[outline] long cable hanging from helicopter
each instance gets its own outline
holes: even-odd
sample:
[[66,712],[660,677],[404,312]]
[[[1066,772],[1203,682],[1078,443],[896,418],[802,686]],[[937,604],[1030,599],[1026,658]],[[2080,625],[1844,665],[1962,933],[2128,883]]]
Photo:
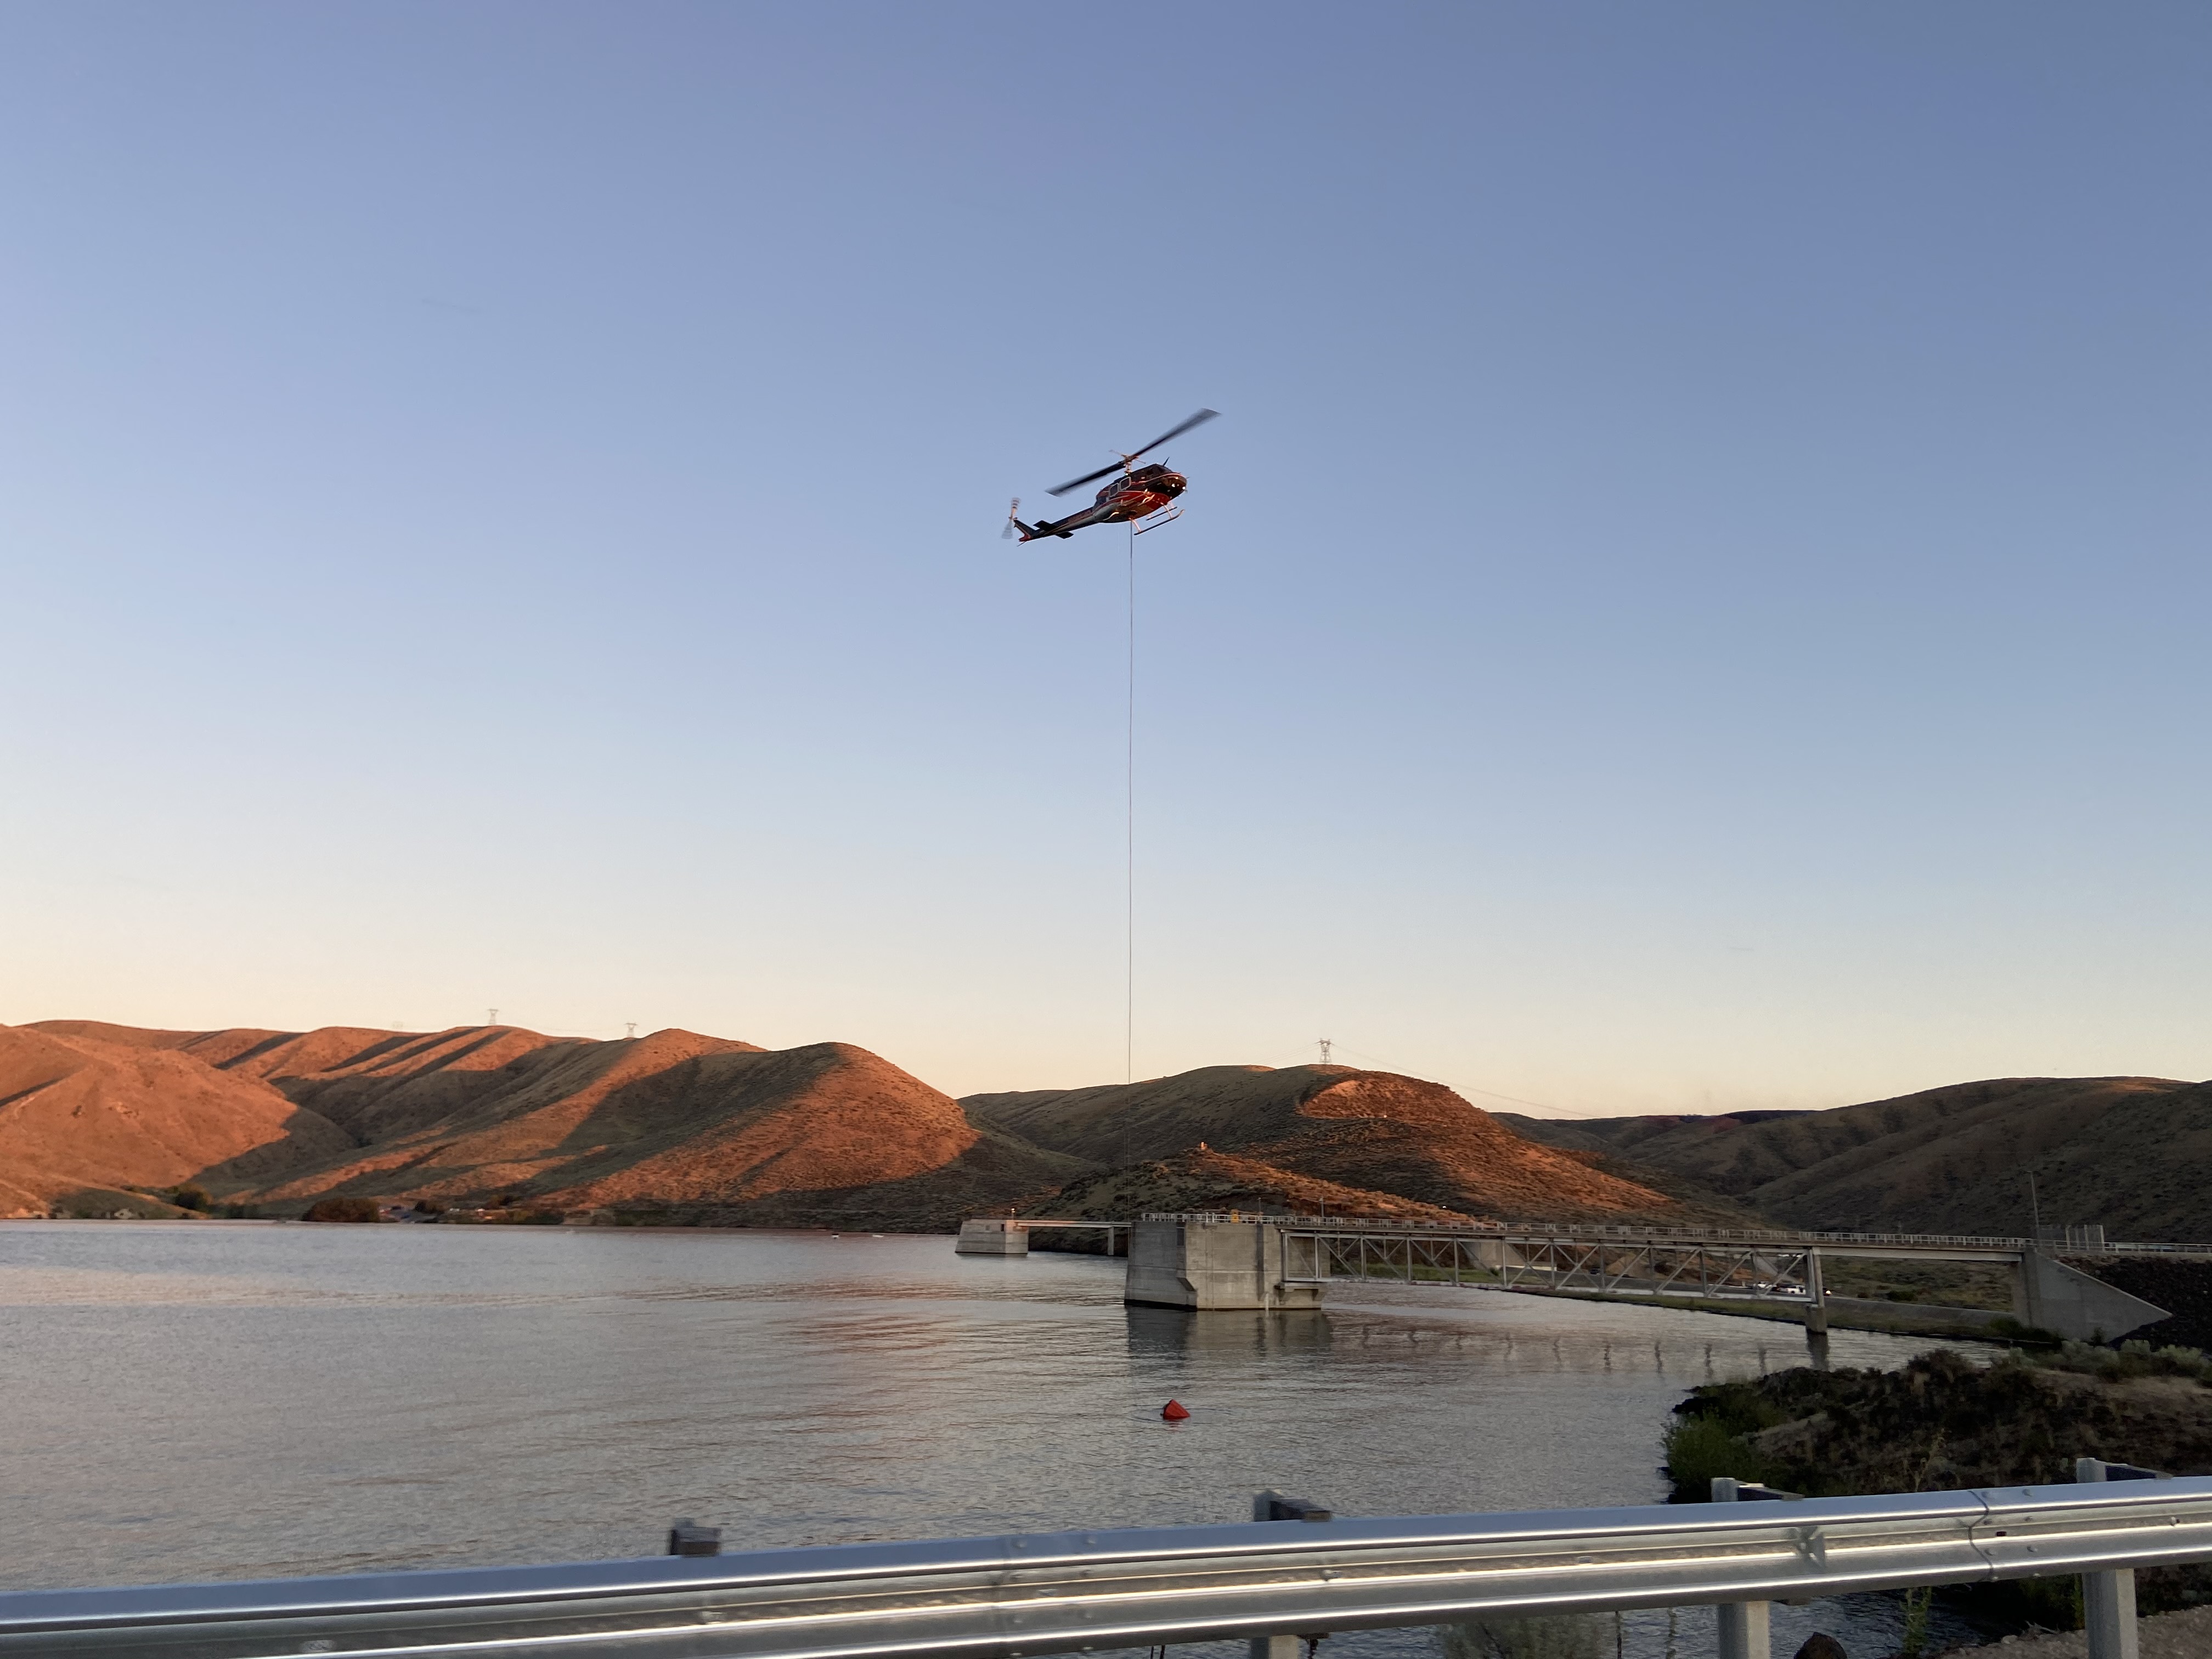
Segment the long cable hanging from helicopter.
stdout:
[[1057,521],[1042,519],[1033,524],[1019,520],[1020,498],[1012,499],[1001,538],[1028,542],[1050,537],[1068,539],[1077,529],[1103,524],[1127,524],[1127,643],[1125,769],[1125,1083],[1133,1083],[1134,941],[1135,538],[1179,519],[1183,510],[1179,500],[1188,481],[1161,461],[1139,469],[1134,462],[1160,446],[1217,416],[1218,410],[1203,409],[1134,453],[1116,452],[1118,462],[1059,485],[1048,493],[1057,496],[1104,478],[1111,480],[1098,490],[1092,505]]

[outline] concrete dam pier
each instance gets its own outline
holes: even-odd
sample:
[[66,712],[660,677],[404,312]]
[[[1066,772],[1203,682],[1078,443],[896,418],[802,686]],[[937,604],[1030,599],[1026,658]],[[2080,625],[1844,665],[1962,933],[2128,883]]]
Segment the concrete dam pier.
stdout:
[[1206,1310],[1310,1309],[1321,1305],[1327,1269],[1318,1242],[1266,1221],[1206,1217],[1147,1218],[1135,1222],[1075,1223],[1022,1218],[981,1218],[963,1222],[954,1247],[959,1255],[1026,1257],[1035,1232],[1080,1230],[1105,1234],[1105,1255],[1127,1256],[1124,1299],[1127,1303]]
[[1142,1220],[1133,1224],[1124,1291],[1125,1303],[1205,1310],[1309,1310],[1321,1307],[1325,1278],[1316,1241],[1271,1223],[1188,1218]]

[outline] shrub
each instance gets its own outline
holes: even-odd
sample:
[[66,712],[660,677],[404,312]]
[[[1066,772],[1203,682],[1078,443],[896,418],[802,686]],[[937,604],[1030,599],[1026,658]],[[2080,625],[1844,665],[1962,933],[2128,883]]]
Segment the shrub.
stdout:
[[2114,1382],[2144,1376],[2180,1376],[2212,1383],[2212,1361],[2197,1349],[2172,1346],[2154,1350],[2147,1341],[2129,1340],[2115,1350],[2076,1341],[2066,1341],[2056,1352],[2039,1356],[2039,1363],[2045,1368],[2097,1376],[2103,1381]]
[[447,1206],[441,1200],[428,1196],[414,1200],[413,1208],[417,1214],[441,1215],[446,1213]]
[[1765,1481],[1775,1478],[1774,1468],[1744,1437],[1731,1431],[1726,1422],[1713,1417],[1680,1417],[1668,1425],[1664,1433],[1665,1471],[1674,1486],[1677,1501],[1704,1501],[1710,1496],[1711,1479],[1723,1475],[1747,1481]]
[[2066,1340],[2059,1334],[2044,1328],[2027,1325],[2008,1315],[1993,1320],[1988,1328],[1990,1334],[1999,1339],[2032,1347],[2058,1347]]
[[1826,1405],[1828,1390],[1820,1385],[1841,1373],[1815,1373],[1813,1396],[1802,1401],[1789,1397],[1774,1398],[1760,1382],[1739,1381],[1699,1386],[1674,1409],[1679,1416],[1717,1420],[1732,1433],[1747,1436],[1803,1414],[1803,1407]]
[[2077,1630],[2084,1626],[2082,1580],[2079,1577],[2036,1577],[2016,1582],[2034,1622],[2054,1630]]
[[374,1223],[381,1220],[380,1209],[374,1200],[362,1198],[327,1198],[318,1201],[307,1211],[301,1219],[309,1222],[347,1223]]
[[170,1194],[170,1200],[179,1207],[193,1211],[206,1212],[211,1208],[210,1195],[203,1188],[192,1183],[185,1183],[174,1188]]

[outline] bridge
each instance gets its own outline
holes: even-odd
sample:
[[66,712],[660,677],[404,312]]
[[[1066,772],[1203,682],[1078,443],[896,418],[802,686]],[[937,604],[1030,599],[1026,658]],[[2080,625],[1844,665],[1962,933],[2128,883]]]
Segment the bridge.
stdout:
[[1794,1311],[1812,1334],[1826,1331],[1832,1313],[1879,1308],[1886,1316],[1941,1316],[1969,1327],[2005,1317],[1993,1311],[1866,1302],[1832,1296],[1825,1283],[1824,1260],[1861,1259],[1976,1264],[2002,1267],[2011,1279],[2013,1319],[2075,1340],[2116,1337],[2167,1316],[2168,1311],[2111,1285],[2063,1260],[2148,1256],[2212,1261],[2212,1245],[2110,1243],[2099,1228],[2069,1228],[2050,1238],[1545,1224],[1450,1224],[1234,1212],[1152,1212],[1133,1222],[1078,1222],[995,1218],[964,1224],[956,1248],[966,1254],[1025,1255],[1031,1231],[1081,1227],[1105,1232],[1109,1253],[1127,1255],[1126,1301],[1203,1310],[1318,1308],[1331,1282],[1387,1279],[1631,1300],[1759,1304],[1759,1312]]

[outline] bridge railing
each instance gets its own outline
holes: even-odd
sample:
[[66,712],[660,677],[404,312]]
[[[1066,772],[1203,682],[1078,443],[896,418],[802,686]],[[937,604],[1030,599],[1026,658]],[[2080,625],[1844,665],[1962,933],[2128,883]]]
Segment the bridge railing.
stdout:
[[1708,1228],[1675,1228],[1611,1224],[1580,1226],[1567,1223],[1440,1222],[1358,1217],[1344,1218],[1240,1211],[1147,1212],[1142,1219],[1198,1222],[1262,1222],[1304,1231],[1318,1230],[1486,1238],[1545,1237],[1629,1242],[1733,1243],[1798,1245],[1827,1243],[1943,1247],[2020,1251],[2039,1248],[2049,1253],[2082,1255],[2124,1254],[2212,1255],[2212,1244],[2104,1242],[2091,1247],[2014,1237]]
[[[2212,1479],[2180,1479],[1844,1498],[1073,1532],[530,1567],[414,1571],[264,1582],[0,1594],[0,1655],[99,1655],[103,1659],[266,1659],[302,1654],[417,1659],[444,1654],[525,1659],[986,1659],[1441,1623],[1474,1618],[1716,1603],[1741,1608],[1849,1592],[2076,1573],[2100,1575],[2212,1558]],[[1724,1620],[1740,1653],[1764,1618]]]

